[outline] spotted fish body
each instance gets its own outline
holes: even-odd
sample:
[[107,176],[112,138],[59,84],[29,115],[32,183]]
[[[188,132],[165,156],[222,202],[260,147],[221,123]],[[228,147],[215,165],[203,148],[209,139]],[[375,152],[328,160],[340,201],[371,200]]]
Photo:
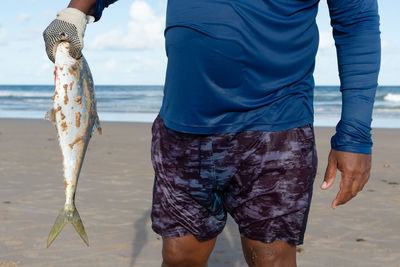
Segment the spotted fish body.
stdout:
[[55,92],[53,98],[53,108],[47,113],[46,117],[54,122],[56,128],[58,133],[59,144],[63,155],[64,179],[64,186],[66,198],[65,204],[58,217],[49,235],[47,243],[48,248],[61,230],[68,221],[72,223],[84,242],[88,245],[88,239],[78,212],[74,202],[78,179],[82,166],[87,147],[93,131],[97,130],[101,133],[96,107],[94,92],[94,86],[92,76],[88,64],[83,56],[77,60],[73,58],[69,55],[69,48],[70,44],[67,42],[63,42],[58,45],[55,60]]

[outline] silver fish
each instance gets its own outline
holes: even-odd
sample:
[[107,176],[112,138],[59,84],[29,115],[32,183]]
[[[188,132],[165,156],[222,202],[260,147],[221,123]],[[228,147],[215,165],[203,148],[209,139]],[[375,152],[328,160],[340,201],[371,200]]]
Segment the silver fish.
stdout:
[[53,98],[53,108],[47,113],[45,118],[51,120],[55,125],[58,135],[59,144],[61,148],[63,158],[64,178],[64,187],[66,198],[64,206],[57,218],[52,229],[49,234],[47,242],[47,247],[49,247],[66,223],[70,221],[85,243],[89,245],[88,238],[81,219],[74,203],[78,180],[89,141],[93,132],[97,130],[101,135],[101,130],[97,113],[94,92],[94,86],[92,76],[88,64],[83,56],[77,60],[73,58],[69,55],[69,50],[70,44],[67,42],[63,42],[58,45],[55,61],[55,92]]

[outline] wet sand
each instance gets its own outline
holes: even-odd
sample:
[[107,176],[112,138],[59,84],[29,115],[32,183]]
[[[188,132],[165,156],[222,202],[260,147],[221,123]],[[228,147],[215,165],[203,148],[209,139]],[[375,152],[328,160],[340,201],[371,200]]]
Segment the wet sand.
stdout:
[[[56,138],[56,133],[50,122],[40,120],[0,119],[0,266],[161,266],[161,239],[150,229],[150,212],[153,177],[149,148],[151,139],[150,124],[128,123],[103,123],[103,136],[95,135],[91,140],[79,181],[76,203],[89,237],[90,247],[86,247],[71,224],[67,224],[50,248],[46,249],[47,236],[64,201],[61,155]],[[319,190],[330,146],[329,141],[334,128],[316,128],[319,162],[308,226],[303,246],[298,247],[298,266],[400,266],[400,130],[378,129],[373,131],[375,145],[371,179],[362,192],[351,202],[334,210],[329,207],[336,194],[339,180],[335,182],[335,187],[326,192]],[[209,260],[209,266],[246,266],[241,253],[240,240],[236,226],[230,218],[225,229],[219,237],[214,251]]]

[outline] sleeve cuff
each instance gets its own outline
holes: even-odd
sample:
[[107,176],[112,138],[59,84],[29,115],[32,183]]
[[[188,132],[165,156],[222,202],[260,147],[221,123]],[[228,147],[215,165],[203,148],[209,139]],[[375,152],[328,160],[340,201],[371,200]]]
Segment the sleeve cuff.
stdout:
[[95,21],[101,20],[100,19],[102,15],[103,10],[111,4],[119,0],[96,0],[95,10],[94,13]]
[[334,135],[331,139],[331,148],[339,151],[355,153],[367,154],[371,154],[372,152],[372,145],[345,145],[338,143],[336,139],[336,135]]
[[104,8],[104,2],[102,0],[98,0],[96,1],[95,10],[93,15],[95,19],[95,21],[101,20],[100,19],[102,15],[102,12]]

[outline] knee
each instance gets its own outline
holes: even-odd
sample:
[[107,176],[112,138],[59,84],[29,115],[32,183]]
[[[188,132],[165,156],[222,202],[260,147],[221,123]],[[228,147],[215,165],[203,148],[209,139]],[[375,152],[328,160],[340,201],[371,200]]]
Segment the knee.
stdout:
[[177,238],[163,238],[163,248],[162,252],[163,258],[163,267],[182,267],[186,266],[191,267],[203,267],[207,266],[207,261],[215,244],[216,238],[205,241],[199,242],[193,235],[190,235]]
[[281,258],[281,255],[272,249],[270,248],[265,248],[261,249],[253,247],[251,247],[244,251],[244,256],[248,265],[252,267],[255,266],[276,266],[279,262]]
[[206,262],[204,262],[204,260],[194,257],[194,255],[188,254],[182,251],[171,248],[164,248],[162,253],[163,259],[162,267],[180,267],[201,266],[206,266]]
[[163,253],[163,260],[162,267],[184,266],[188,266],[188,260],[183,253],[179,252],[173,252],[170,250],[164,250]]
[[163,261],[163,267],[176,266],[184,266],[187,260],[183,252],[173,247],[165,247],[164,245],[162,253]]
[[255,241],[248,241],[243,244],[243,250],[246,261],[249,266],[296,266],[296,260],[295,247],[283,242],[277,241],[270,243],[263,243]]

